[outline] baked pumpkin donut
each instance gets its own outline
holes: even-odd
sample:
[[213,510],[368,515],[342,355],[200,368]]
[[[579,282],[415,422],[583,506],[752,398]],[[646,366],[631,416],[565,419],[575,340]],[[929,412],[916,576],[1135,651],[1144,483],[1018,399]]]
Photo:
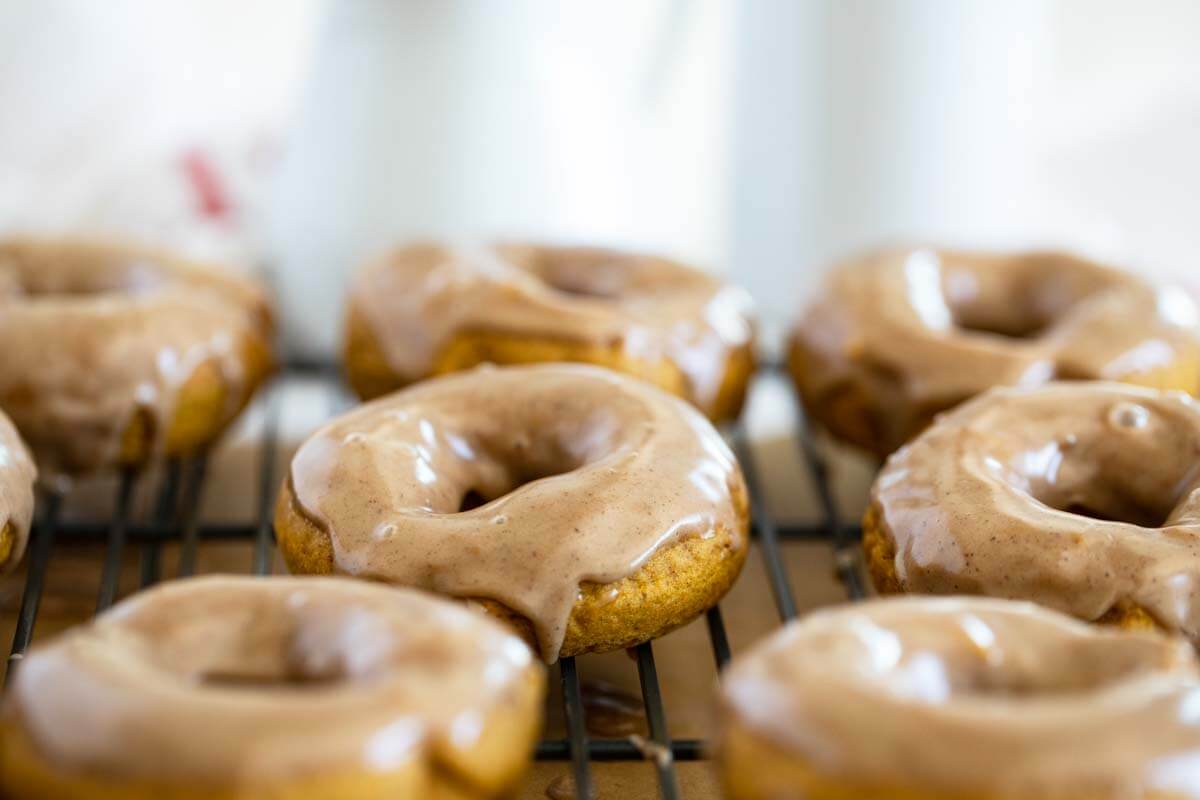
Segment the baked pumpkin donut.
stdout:
[[526,767],[539,727],[545,673],[524,644],[500,626],[453,604],[418,592],[341,579],[208,577],[170,582],[129,599],[87,624],[30,651],[14,678],[0,723],[0,788],[9,800],[251,800],[483,799],[505,797]]
[[141,464],[157,455],[183,455],[211,443],[246,404],[270,368],[270,315],[261,289],[246,280],[161,252],[118,244],[22,239],[0,242],[0,346],[5,366],[0,372],[0,405],[12,418],[41,465],[52,473],[71,474]]
[[278,541],[290,569],[297,573],[341,573],[422,588],[477,602],[482,609],[505,619],[537,645],[544,659],[632,647],[686,623],[718,602],[732,584],[745,560],[748,532],[747,491],[735,458],[712,426],[689,405],[641,381],[593,366],[557,364],[495,368],[487,367],[434,379],[349,412],[315,433],[296,453],[278,502],[275,522]]
[[1094,628],[1031,604],[984,598],[896,598],[821,611],[786,627],[735,660],[723,675],[720,767],[730,800],[1163,800],[1194,797],[1200,782],[1200,720],[1195,713],[1200,677],[1194,651],[1182,641],[1148,633]]
[[363,399],[374,398],[427,377],[490,363],[586,362],[635,375],[691,402],[714,421],[733,419],[739,413],[754,366],[753,333],[747,293],[697,271],[663,258],[594,248],[511,245],[471,248],[421,244],[402,248],[371,264],[356,277],[349,299],[345,359],[349,382]]
[[918,249],[892,249],[835,267],[797,325],[790,340],[789,367],[809,415],[836,437],[884,457],[925,428],[937,414],[995,385],[1034,386],[1056,379],[1121,381],[1161,389],[1200,391],[1200,314],[1193,299],[1178,287],[1156,287],[1123,272],[1059,252],[1004,255]]
[[942,417],[931,428],[891,457],[876,480],[863,529],[867,563],[879,591],[943,594],[981,594],[1032,600],[1086,620],[1141,627],[1161,626],[1200,643],[1200,403],[1184,394],[1106,383],[1064,383],[1031,390],[994,389]]
[[34,485],[37,474],[34,464],[25,446],[6,416],[0,412],[0,572],[9,570],[19,562],[27,543],[34,510]]

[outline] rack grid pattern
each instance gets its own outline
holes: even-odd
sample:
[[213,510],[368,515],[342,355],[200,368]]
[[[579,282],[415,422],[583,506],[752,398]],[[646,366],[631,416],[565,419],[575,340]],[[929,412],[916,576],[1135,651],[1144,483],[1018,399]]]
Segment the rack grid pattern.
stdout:
[[[140,477],[131,472],[119,476],[112,519],[98,524],[62,521],[63,496],[50,493],[41,498],[40,513],[31,536],[28,568],[8,663],[7,678],[11,678],[32,638],[48,568],[57,542],[103,542],[105,546],[96,612],[104,611],[117,599],[118,581],[127,548],[137,547],[140,558],[140,587],[150,586],[161,579],[163,543],[180,543],[177,574],[181,577],[195,573],[197,550],[202,540],[237,540],[253,542],[252,574],[263,575],[270,573],[274,554],[273,509],[280,478],[275,472],[281,408],[281,382],[294,375],[320,376],[323,380],[336,381],[337,371],[328,364],[293,364],[265,390],[265,410],[254,522],[243,525],[201,525],[200,511],[208,461],[204,455],[166,465],[149,523],[131,520],[132,499]],[[537,760],[571,762],[576,797],[585,800],[593,796],[592,761],[653,761],[662,800],[682,798],[674,764],[708,758],[706,741],[671,738],[651,641],[636,648],[635,656],[649,735],[646,744],[624,739],[591,737],[587,731],[581,684],[574,657],[558,662],[567,737],[540,741],[535,752]],[[797,616],[797,606],[781,555],[781,540],[802,540],[828,543],[832,547],[837,575],[850,599],[861,599],[866,593],[857,557],[860,529],[839,519],[825,461],[800,410],[797,437],[803,461],[813,480],[822,517],[818,525],[782,526],[769,513],[745,423],[736,423],[727,433],[749,486],[753,536],[757,541],[781,624]],[[730,646],[719,606],[712,608],[706,619],[713,657],[719,671],[730,659]],[[763,370],[779,370],[779,364],[768,364]]]

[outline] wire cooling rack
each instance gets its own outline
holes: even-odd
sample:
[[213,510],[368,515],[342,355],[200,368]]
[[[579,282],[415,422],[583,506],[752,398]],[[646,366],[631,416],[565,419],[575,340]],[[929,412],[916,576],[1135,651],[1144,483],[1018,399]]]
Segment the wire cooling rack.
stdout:
[[[328,364],[293,364],[265,389],[260,466],[258,470],[255,520],[246,524],[224,525],[203,524],[200,513],[208,462],[206,455],[167,464],[156,490],[156,500],[148,522],[133,520],[132,499],[142,477],[131,472],[119,476],[111,519],[98,523],[63,520],[64,497],[60,494],[45,494],[31,537],[27,570],[5,679],[11,678],[32,638],[46,582],[47,571],[57,542],[103,542],[105,546],[96,611],[104,611],[117,599],[118,583],[127,550],[135,547],[140,555],[139,583],[144,588],[161,580],[163,545],[179,544],[177,577],[193,575],[201,540],[235,540],[253,543],[251,571],[258,576],[270,573],[274,559],[273,508],[281,477],[276,468],[283,382],[293,377],[315,377],[334,383],[338,372]],[[570,762],[576,799],[587,800],[595,795],[591,764],[598,761],[653,761],[660,795],[665,800],[682,798],[675,763],[707,759],[710,750],[704,740],[671,737],[651,641],[633,650],[649,735],[647,744],[624,738],[600,738],[588,734],[580,679],[575,657],[558,662],[566,727],[566,738],[543,739],[536,748],[537,760]],[[857,556],[860,528],[841,521],[833,496],[826,462],[801,412],[796,436],[804,465],[811,475],[820,508],[820,521],[815,525],[783,526],[770,513],[744,420],[734,425],[726,433],[745,474],[751,500],[752,536],[756,538],[780,623],[795,618],[798,609],[781,554],[780,541],[799,540],[827,543],[833,550],[836,574],[850,599],[861,599],[865,592]],[[729,661],[731,649],[719,606],[707,612],[708,637],[718,671]],[[763,370],[779,370],[774,363]]]

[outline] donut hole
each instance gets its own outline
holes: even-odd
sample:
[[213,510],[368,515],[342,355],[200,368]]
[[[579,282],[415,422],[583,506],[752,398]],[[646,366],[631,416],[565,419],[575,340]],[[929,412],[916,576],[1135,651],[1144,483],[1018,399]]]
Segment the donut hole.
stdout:
[[982,614],[962,617],[957,628],[920,629],[920,619],[902,621],[901,658],[877,676],[887,685],[908,697],[934,703],[957,699],[1037,701],[1083,695],[1105,690],[1162,667],[1163,644],[1160,640],[1071,634],[1060,631],[1023,630],[1004,618]]
[[296,670],[277,673],[265,673],[242,669],[220,669],[208,671],[197,675],[197,683],[214,688],[258,690],[271,689],[325,687],[340,683],[346,676],[335,672],[312,673]]
[[426,497],[426,508],[434,513],[447,514],[471,512],[516,492],[526,485],[575,472],[613,454],[626,432],[618,414],[612,408],[576,407],[574,398],[550,408],[539,408],[537,403],[513,410],[511,416],[478,430],[442,430],[439,436],[461,443],[457,448],[441,449],[431,464],[430,473],[443,477],[443,487]]
[[538,470],[525,463],[498,463],[492,481],[482,481],[480,486],[470,486],[462,493],[454,512],[463,513],[475,510],[518,490],[522,487],[539,480],[569,473],[585,464],[571,460],[565,460],[554,464],[534,465],[544,467]]
[[575,298],[606,301],[615,301],[626,295],[633,272],[631,260],[628,256],[596,248],[568,247],[527,248],[502,249],[514,263],[519,264],[539,278],[546,287],[558,294]]
[[1096,380],[1095,376],[1073,366],[1060,362],[1056,362],[1053,367],[1049,380],[1061,383],[1090,382]]
[[[1135,476],[1130,473],[1119,475],[1108,475],[1105,470],[1088,469],[1083,471],[1094,473],[1089,480],[1054,482],[1043,478],[1033,483],[1030,492],[1034,499],[1053,509],[1096,521],[1126,524],[1151,529],[1164,527],[1183,498],[1183,490],[1195,470],[1181,471],[1177,478],[1152,476]],[[1063,472],[1071,476],[1070,465]]]
[[1181,429],[1173,417],[1144,403],[1121,399],[1097,407],[1093,417],[1074,421],[1074,432],[1034,449],[1023,450],[1014,463],[1023,489],[1037,501],[1053,509],[1097,521],[1127,524],[1149,529],[1164,528],[1200,480],[1200,441],[1179,433]]
[[951,324],[960,331],[991,337],[1016,340],[1031,340],[1041,338],[1081,303],[1117,285],[1120,280],[1110,271],[1085,261],[1060,253],[1031,253],[1015,257],[993,257],[976,254],[948,252],[936,255],[923,250],[920,257],[931,262],[927,266],[937,264],[940,277],[940,287]]
[[970,309],[951,309],[953,325],[961,331],[1020,340],[1030,340],[1038,338],[1050,327],[1050,321],[1039,319],[1026,315],[1015,315],[1008,317],[1001,317],[984,314],[976,314]]
[[1074,304],[1074,300],[1048,306],[1039,301],[1040,291],[1035,282],[1026,281],[996,286],[995,276],[961,271],[952,271],[943,278],[946,305],[952,324],[958,331],[1015,340],[1031,340],[1039,338]]
[[458,508],[459,513],[466,512],[486,504],[489,500],[476,489],[471,488],[464,493]]
[[166,281],[162,269],[147,261],[104,258],[99,254],[88,256],[75,254],[54,262],[52,269],[49,258],[27,258],[14,263],[0,259],[0,294],[7,293],[34,299],[81,298],[109,295],[144,293],[161,287]]
[[1117,503],[1110,504],[1108,508],[1097,508],[1084,503],[1076,502],[1058,510],[1099,521],[1124,523],[1146,528],[1162,528],[1169,518],[1174,505],[1167,509],[1156,508],[1143,506],[1135,502]]
[[239,690],[302,690],[332,688],[350,680],[352,669],[347,656],[337,644],[336,628],[355,623],[349,614],[345,620],[327,619],[312,626],[302,621],[291,621],[283,614],[266,614],[267,618],[274,616],[271,628],[264,626],[257,632],[252,629],[250,636],[232,638],[218,651],[210,653],[206,663],[199,664],[191,676],[194,682],[207,688]]
[[297,591],[281,599],[263,591],[259,596],[218,598],[202,609],[178,607],[170,620],[151,615],[138,624],[138,640],[127,645],[134,651],[140,652],[161,671],[189,687],[217,691],[262,692],[297,692],[336,691],[384,673],[399,647],[417,650],[415,643],[398,641],[390,632],[386,618],[364,607],[323,600],[305,591]]
[[1059,657],[1047,662],[1061,667],[1054,669],[1012,669],[984,667],[967,676],[955,689],[957,696],[983,698],[1044,699],[1096,692],[1129,680],[1156,666],[1147,662],[1140,651],[1133,651],[1114,656],[1112,648],[1100,648],[1081,644],[1075,647],[1063,647]]
[[597,299],[611,301],[615,300],[620,296],[615,288],[571,278],[575,276],[557,276],[558,280],[547,280],[547,285],[558,294],[581,298]]

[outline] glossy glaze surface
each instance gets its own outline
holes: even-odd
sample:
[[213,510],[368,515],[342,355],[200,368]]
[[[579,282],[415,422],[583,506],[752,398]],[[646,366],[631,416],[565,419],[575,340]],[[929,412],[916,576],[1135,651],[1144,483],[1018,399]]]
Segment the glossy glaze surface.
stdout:
[[255,284],[213,268],[199,266],[160,252],[117,244],[22,239],[0,242],[0,349],[4,354],[4,369],[0,371],[0,400],[47,473],[73,473],[113,464],[122,447],[122,438],[137,413],[146,413],[152,422],[147,434],[161,446],[180,387],[204,363],[218,369],[229,404],[239,401],[246,378],[240,348],[248,337],[265,337],[268,325],[265,299]]
[[655,551],[681,538],[731,532],[737,551],[745,547],[744,530],[732,494],[743,495],[742,477],[732,454],[712,425],[686,403],[640,381],[591,366],[555,364],[523,367],[483,368],[431,380],[353,411],[327,425],[301,446],[292,463],[290,480],[301,510],[331,535],[337,571],[462,596],[497,600],[533,622],[541,652],[551,661],[557,657],[581,582],[609,583],[632,574]]
[[10,525],[14,541],[6,557],[0,559],[0,570],[9,569],[19,562],[27,543],[34,510],[34,488],[37,472],[31,457],[16,431],[4,414],[0,412],[0,530]]
[[1060,383],[1034,390],[994,389],[950,413],[890,459],[873,486],[872,499],[885,531],[895,542],[897,575],[907,591],[925,593],[978,593],[1032,600],[1090,621],[1123,604],[1143,607],[1161,624],[1200,642],[1200,403],[1186,395],[1104,383]]
[[748,294],[702,273],[666,259],[609,250],[510,244],[472,247],[428,244],[405,247],[372,264],[358,275],[352,288],[351,303],[366,316],[392,368],[410,383],[428,375],[440,350],[460,331],[494,331],[619,347],[631,358],[653,363],[670,358],[687,378],[690,401],[705,409],[717,398],[731,353],[750,344],[753,335]]
[[890,453],[928,422],[928,416],[996,385],[1033,386],[1055,379],[1125,380],[1169,369],[1182,358],[1200,358],[1200,311],[1192,297],[1178,287],[1154,286],[1130,274],[1062,253],[992,254],[898,247],[836,266],[798,323],[794,335],[812,362],[803,385],[807,401],[815,405],[853,385],[876,403],[875,424]]
[[383,771],[399,768],[420,754],[470,749],[495,713],[517,713],[530,670],[539,668],[527,646],[499,625],[458,606],[414,591],[330,578],[208,577],[171,582],[133,597],[93,621],[33,650],[25,659],[8,694],[5,714],[25,730],[43,757],[64,770],[81,770],[125,778],[192,780],[204,785],[242,784],[306,774],[340,774],[359,769]]
[[854,785],[889,786],[914,792],[993,797],[1089,797],[1098,800],[1127,800],[1145,795],[1200,798],[1200,675],[1193,650],[1180,639],[1091,627],[1030,604],[984,598],[898,598],[821,611],[791,624],[736,660],[723,679],[722,696],[727,723],[740,725],[791,753],[811,768]]

